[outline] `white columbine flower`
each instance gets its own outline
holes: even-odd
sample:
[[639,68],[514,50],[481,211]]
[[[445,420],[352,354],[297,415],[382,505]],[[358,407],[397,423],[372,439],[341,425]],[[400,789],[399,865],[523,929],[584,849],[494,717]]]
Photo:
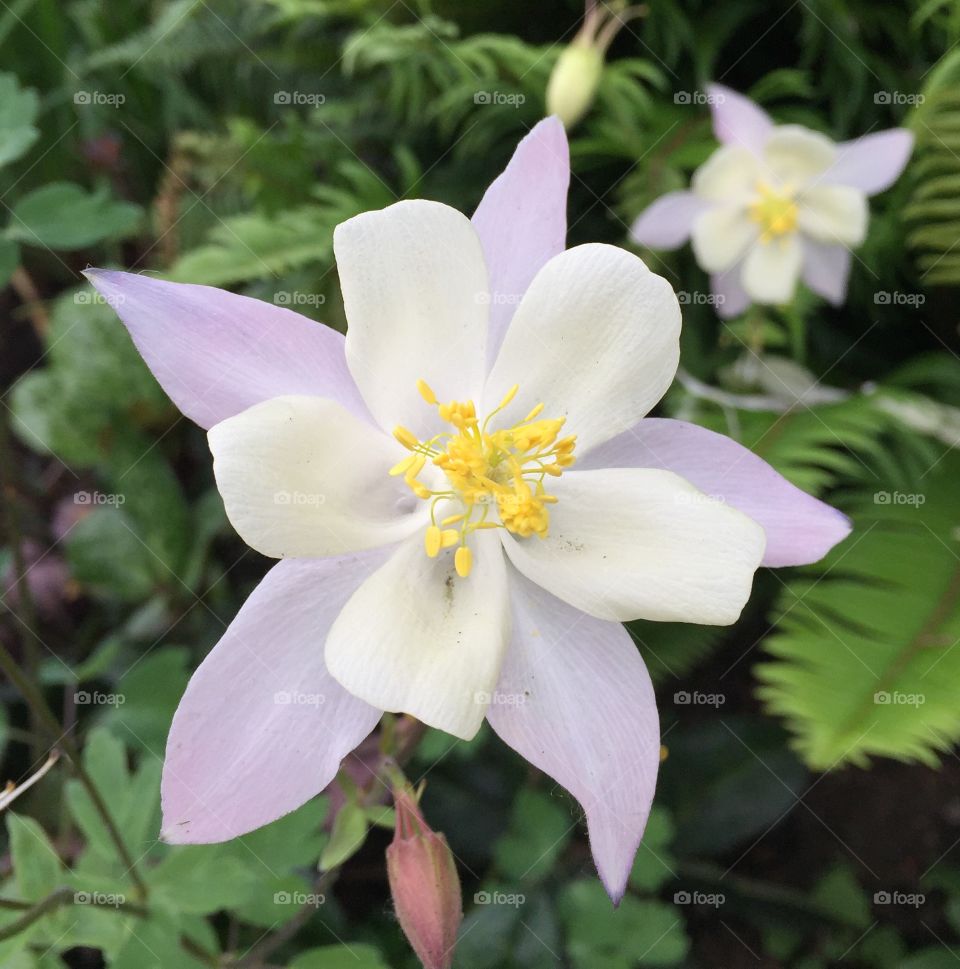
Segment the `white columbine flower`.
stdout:
[[715,133],[722,145],[695,173],[689,191],[667,193],[643,212],[631,229],[631,238],[639,244],[658,249],[676,249],[690,237],[698,264],[711,275],[718,313],[727,318],[743,312],[750,303],[782,304],[790,301],[801,278],[816,293],[838,306],[845,298],[852,251],[864,241],[869,216],[867,197],[888,188],[902,172],[912,150],[913,136],[905,129],[891,129],[839,144],[820,133],[798,125],[778,125],[752,101],[718,84],[708,88]]
[[91,281],[117,308],[145,359],[182,411],[208,430],[216,479],[232,524],[252,547],[279,560],[192,678],[170,729],[163,778],[164,838],[176,842],[211,842],[235,837],[291,811],[331,782],[343,758],[373,730],[384,710],[401,712],[467,740],[486,718],[502,739],[572,792],[584,807],[597,866],[613,899],[622,895],[652,801],[660,750],[654,691],[639,653],[620,621],[639,618],[725,624],[739,617],[757,566],[815,561],[849,531],[845,517],[790,485],[756,456],[723,436],[680,421],[643,419],[671,383],[678,362],[679,306],[670,286],[630,253],[605,244],[564,249],[568,154],[562,124],[551,118],[535,127],[487,193],[472,220],[434,201],[405,201],[340,224],[333,238],[349,328],[347,337],[280,307],[214,289],[107,271],[90,271]]

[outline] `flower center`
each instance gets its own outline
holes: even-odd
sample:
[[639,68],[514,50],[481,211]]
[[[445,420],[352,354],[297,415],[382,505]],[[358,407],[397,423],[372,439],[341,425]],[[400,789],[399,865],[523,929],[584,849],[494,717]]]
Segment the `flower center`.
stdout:
[[[476,530],[502,527],[521,537],[547,537],[549,526],[549,506],[558,499],[546,493],[544,482],[548,476],[558,477],[574,463],[575,436],[558,438],[566,418],[550,419],[540,417],[544,404],[538,404],[522,420],[508,428],[492,431],[487,429],[492,418],[510,404],[520,387],[516,384],[482,422],[477,417],[473,401],[439,403],[432,389],[422,379],[416,386],[428,405],[436,406],[439,416],[450,428],[423,442],[402,425],[394,429],[394,437],[412,453],[390,469],[391,476],[403,475],[405,482],[418,498],[431,501],[431,524],[424,535],[427,556],[436,557],[442,550],[456,546],[455,569],[462,578],[470,574],[473,556],[466,539]],[[428,460],[443,471],[450,488],[432,491],[418,479]],[[448,500],[458,504],[460,511],[437,522],[437,505]],[[500,522],[489,520],[490,509],[495,509]]]
[[767,243],[778,237],[785,235],[795,230],[798,218],[798,208],[791,191],[775,189],[765,182],[759,181],[756,186],[757,198],[749,207],[749,217],[761,227],[761,242]]

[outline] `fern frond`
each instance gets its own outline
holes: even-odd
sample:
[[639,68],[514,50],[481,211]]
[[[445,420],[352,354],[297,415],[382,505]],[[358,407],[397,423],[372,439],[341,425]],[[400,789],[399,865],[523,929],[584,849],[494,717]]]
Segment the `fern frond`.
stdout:
[[845,763],[864,765],[875,755],[935,765],[939,754],[960,739],[960,714],[953,685],[960,676],[960,550],[960,508],[955,487],[960,473],[960,458],[952,454],[911,493],[883,490],[864,495],[854,509],[855,532],[825,560],[786,585],[777,605],[777,631],[763,643],[772,660],[756,667],[760,696],[769,712],[786,718],[797,748],[811,768],[826,769]]
[[398,192],[371,168],[353,158],[339,163],[332,181],[314,187],[311,194],[317,201],[271,215],[263,213],[237,215],[219,221],[210,232],[207,243],[183,255],[168,273],[170,279],[220,286],[274,277],[304,266],[332,262],[332,233],[336,225],[362,212],[382,208],[394,202],[419,180],[421,170],[411,153],[402,147],[394,153],[401,184]]
[[931,286],[960,284],[960,262],[953,253],[960,238],[960,99],[956,92],[956,80],[960,72],[960,61],[955,51],[944,57],[932,72],[923,92],[923,101],[912,111],[911,126],[917,137],[916,161],[914,167],[915,184],[911,200],[902,213],[905,220],[913,226],[906,239],[907,245],[914,253],[925,284]]

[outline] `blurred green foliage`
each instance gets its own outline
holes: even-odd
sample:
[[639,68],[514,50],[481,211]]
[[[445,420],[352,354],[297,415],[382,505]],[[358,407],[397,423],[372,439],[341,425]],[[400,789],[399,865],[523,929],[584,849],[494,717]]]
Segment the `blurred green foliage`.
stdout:
[[[404,197],[435,197],[470,213],[524,132],[542,116],[546,78],[583,13],[576,1],[452,3],[447,0],[150,0],[11,0],[0,9],[0,135],[3,412],[19,448],[3,482],[20,534],[43,551],[31,573],[42,649],[30,662],[21,600],[4,586],[0,631],[82,748],[85,773],[105,800],[146,888],[145,898],[83,783],[58,764],[8,811],[0,880],[0,966],[18,969],[287,966],[291,969],[406,969],[415,965],[388,907],[382,858],[390,814],[350,792],[332,827],[325,798],[226,846],[171,847],[158,842],[160,765],[169,721],[190,675],[267,567],[230,532],[214,487],[203,433],[179,416],[144,366],[114,314],[77,276],[89,262],[143,270],[274,300],[343,329],[330,237],[337,222]],[[685,304],[682,372],[660,412],[724,431],[751,447],[793,481],[851,514],[855,533],[818,566],[761,577],[748,612],[732,630],[637,622],[629,625],[657,683],[666,749],[658,800],[622,906],[613,911],[593,869],[575,804],[485,732],[469,746],[429,731],[411,765],[427,781],[424,809],[458,854],[467,908],[455,964],[466,969],[625,969],[635,966],[949,967],[960,957],[960,868],[951,852],[960,836],[958,609],[960,385],[956,300],[960,274],[960,111],[956,95],[960,10],[957,0],[809,0],[780,8],[758,0],[657,0],[614,43],[593,110],[571,134],[570,242],[626,243],[628,224],[657,195],[682,186],[715,145],[704,105],[683,97],[715,79],[752,95],[776,115],[843,139],[903,123],[917,134],[918,151],[899,184],[873,201],[870,237],[856,260],[847,306],[833,310],[805,292],[785,310],[757,310],[725,325],[702,300]],[[1,683],[0,733],[5,776],[24,779],[40,766],[37,729],[12,682]],[[644,254],[680,291],[706,293],[708,283],[686,250],[666,257]],[[0,569],[15,569],[17,541],[8,526]],[[48,596],[40,574],[61,567]]]

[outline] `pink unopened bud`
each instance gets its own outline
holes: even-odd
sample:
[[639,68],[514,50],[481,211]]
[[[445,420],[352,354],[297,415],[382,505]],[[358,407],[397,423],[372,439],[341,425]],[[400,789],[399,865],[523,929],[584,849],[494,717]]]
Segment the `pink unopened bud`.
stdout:
[[414,793],[407,785],[395,790],[396,824],[394,840],[386,851],[388,877],[397,917],[406,936],[425,969],[451,969],[457,934],[462,917],[461,888],[452,853],[444,836],[431,830],[424,819]]

